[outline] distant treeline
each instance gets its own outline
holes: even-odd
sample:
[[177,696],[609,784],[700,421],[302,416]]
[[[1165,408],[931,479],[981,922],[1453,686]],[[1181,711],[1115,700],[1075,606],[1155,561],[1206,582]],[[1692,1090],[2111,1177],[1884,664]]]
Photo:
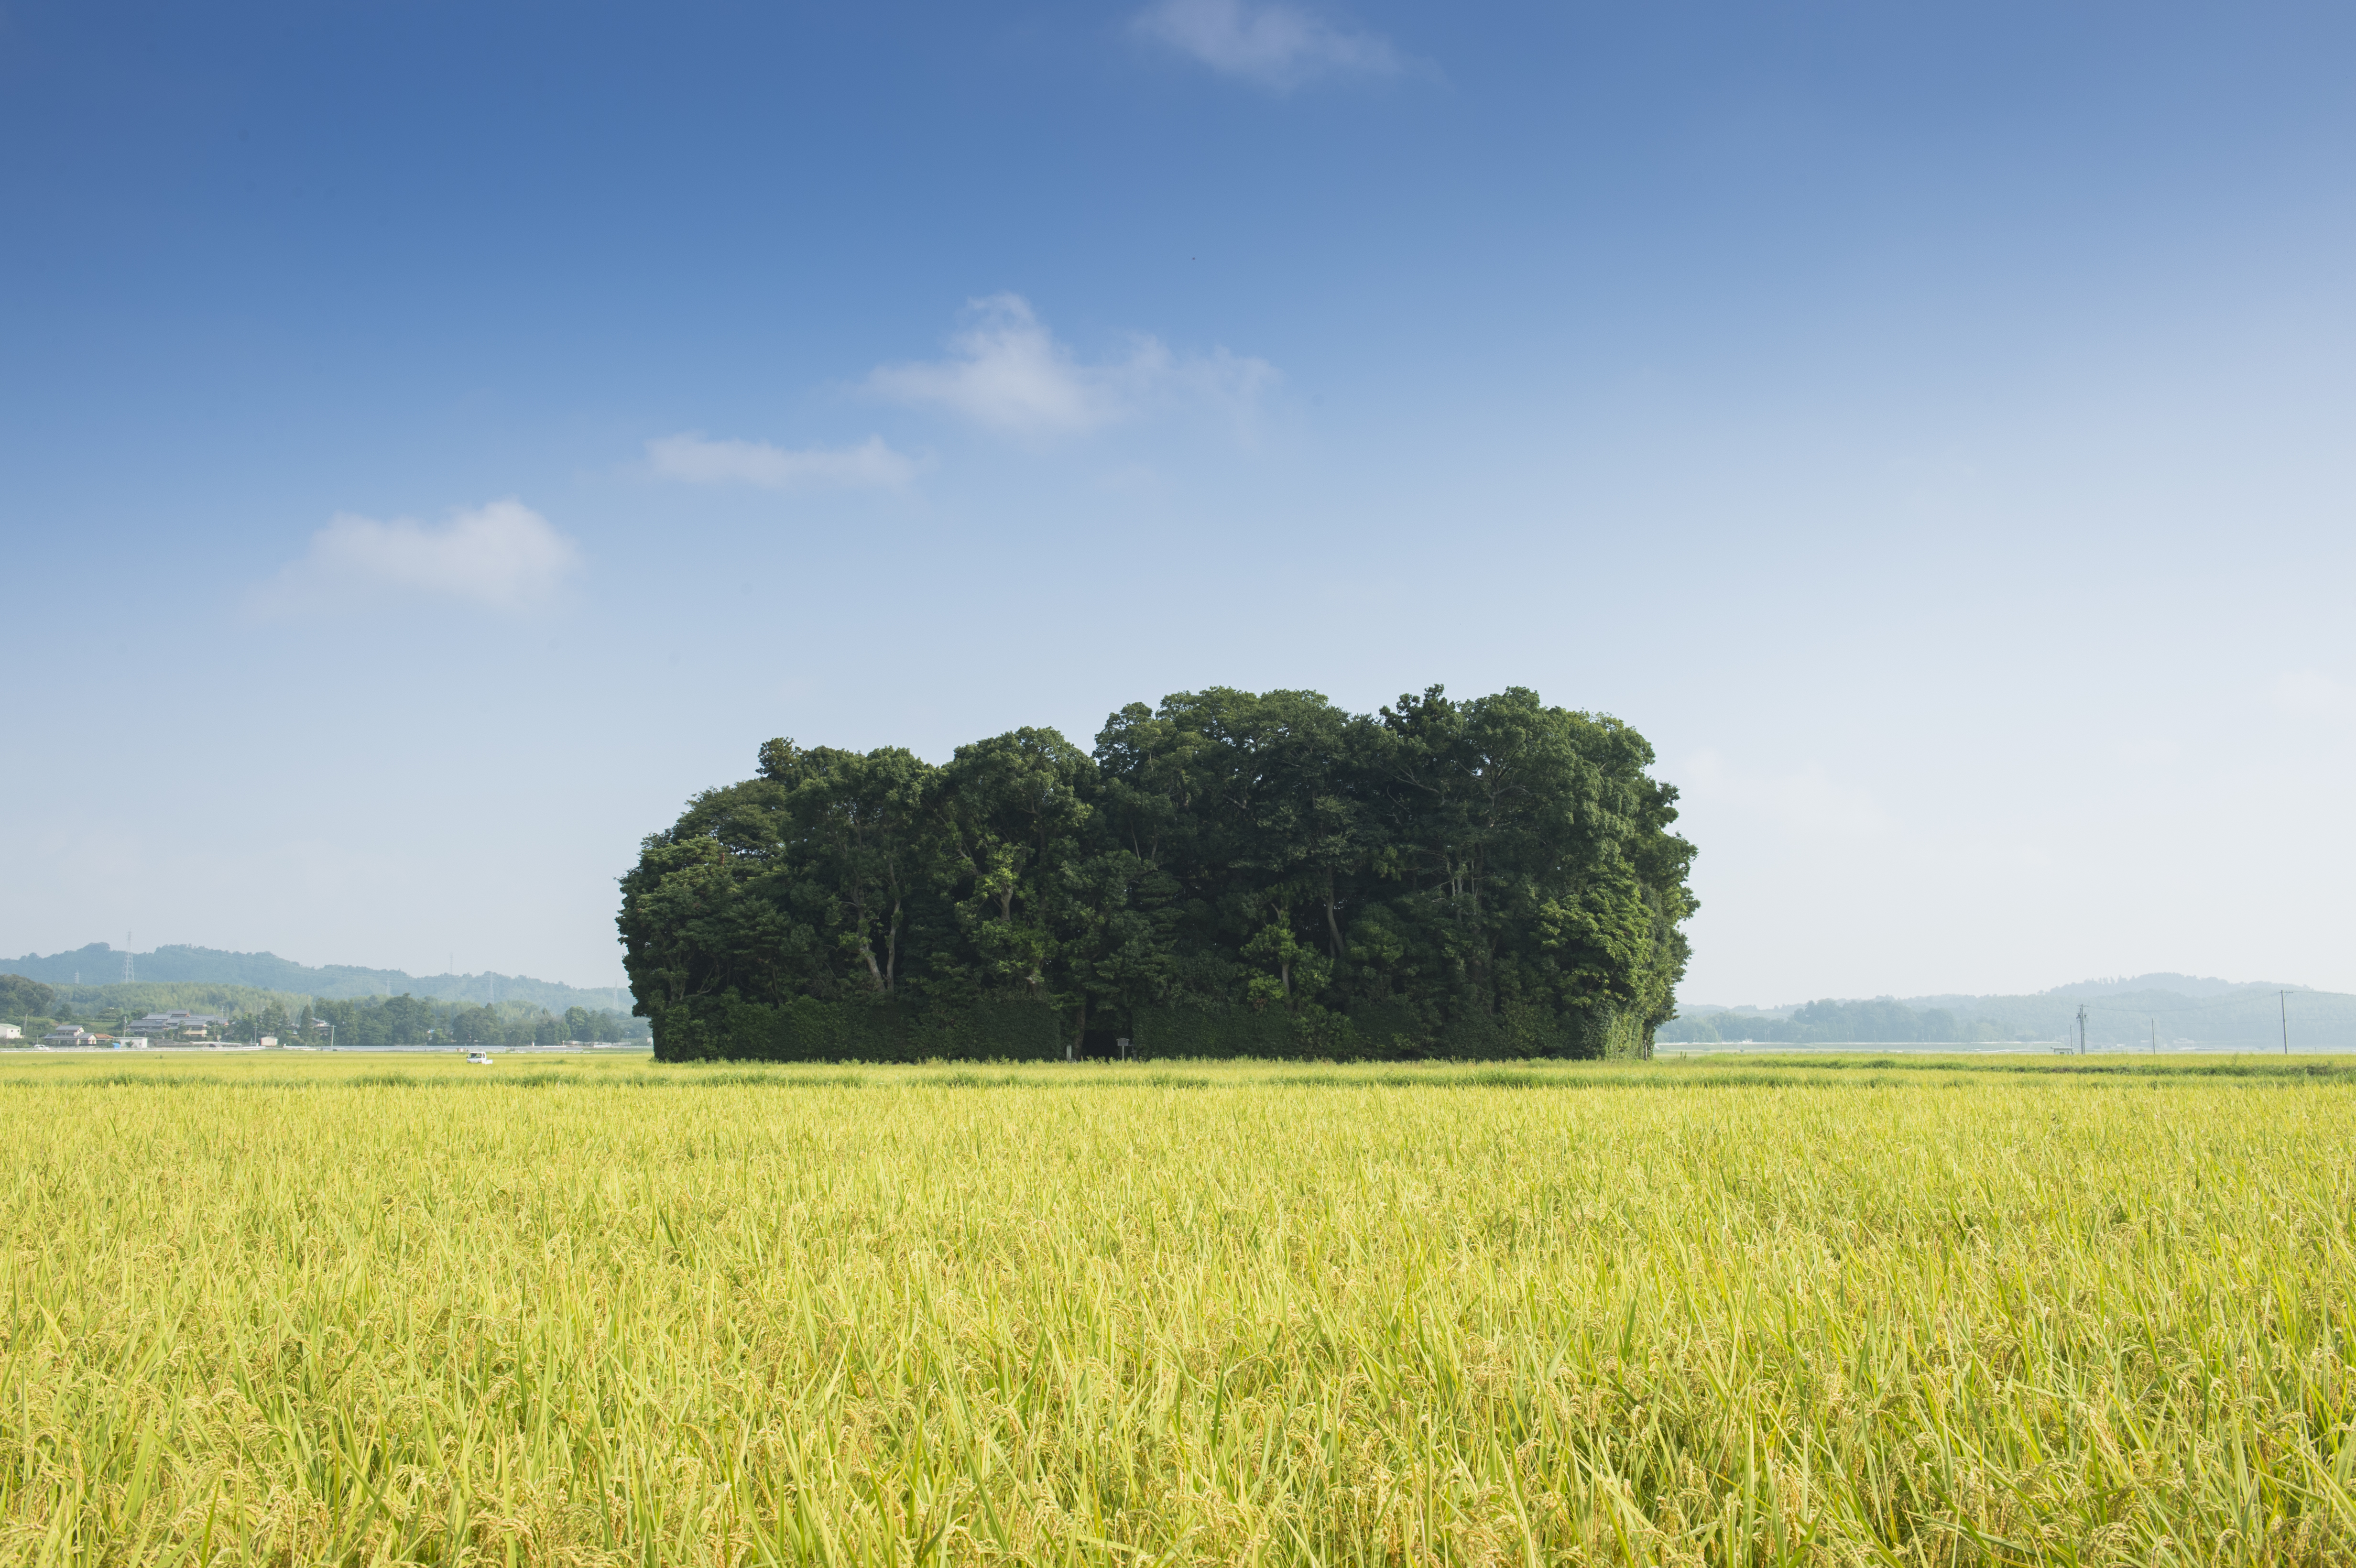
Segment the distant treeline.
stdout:
[[2012,1038],[1988,1020],[1964,1019],[1944,1008],[1917,1009],[1890,998],[1858,1001],[1818,1000],[1799,1008],[1787,1019],[1779,1019],[1749,1013],[1721,1012],[1676,1019],[1661,1027],[1658,1037],[1665,1043],[1700,1043],[1741,1041],[1801,1044],[1867,1041],[1889,1043],[1966,1043],[1998,1040]]
[[1051,729],[1023,729],[962,747],[938,767],[896,747],[862,753],[773,740],[760,748],[756,777],[697,795],[673,827],[647,838],[618,920],[637,1001],[664,1057],[1040,1056],[1109,1050],[1119,1036],[1148,1055],[1501,1056],[1644,1054],[1686,965],[1690,845],[1674,833],[1676,790],[1647,776],[1652,749],[1621,721],[1549,707],[1526,688],[1459,702],[1434,688],[1369,716],[1346,713],[1312,692],[1211,689],[1121,709],[1085,752]]
[[[231,1016],[252,1012],[273,1002],[284,1008],[299,1009],[313,999],[309,994],[277,992],[249,987],[217,984],[146,982],[106,985],[49,985],[16,976],[27,986],[38,986],[49,999],[38,1011],[61,1019],[91,1020],[177,1010]],[[0,977],[0,1002],[8,997],[6,977]],[[14,1021],[16,1010],[11,1003],[5,1017]]]
[[2279,1051],[2286,1036],[2294,1049],[2356,1049],[2356,997],[2332,992],[2253,986],[2220,995],[2190,996],[2162,989],[2118,992],[2083,997],[2062,994],[1938,998],[1943,1005],[1922,1006],[1891,999],[1814,1001],[1778,1019],[1745,1011],[1715,1012],[1679,1019],[1661,1026],[1657,1038],[1667,1043],[1756,1042],[1802,1044],[1858,1042],[1961,1044],[2037,1040],[2076,1041],[2079,1008],[2086,1008],[2085,1039],[2090,1047],[2180,1046]]
[[561,1014],[523,1001],[486,1005],[403,995],[388,997],[323,999],[233,987],[137,983],[104,987],[57,987],[20,976],[0,974],[0,1021],[26,1024],[43,1030],[59,1022],[73,1021],[96,1032],[119,1033],[132,1020],[149,1013],[180,1010],[229,1017],[228,1039],[251,1041],[272,1036],[284,1044],[327,1043],[330,1031],[312,1028],[315,1023],[331,1023],[336,1046],[367,1048],[441,1044],[477,1048],[560,1044],[569,1040],[619,1042],[647,1039],[647,1021],[616,1010],[570,1007]]
[[2077,1009],[2086,1008],[2088,1042],[2093,1045],[2128,1045],[2186,1041],[2213,1048],[2278,1049],[2286,1032],[2294,1048],[2356,1049],[2356,995],[2294,987],[2250,985],[2222,995],[2190,996],[2169,990],[2146,989],[2081,997],[2061,995],[1976,997],[1949,1003],[1961,1014],[1988,1020],[2008,1038],[2056,1039],[2075,1037]]
[[240,1022],[244,1030],[311,1042],[321,1033],[310,1026],[320,1021],[334,1025],[333,1040],[337,1047],[364,1049],[444,1044],[464,1047],[503,1048],[559,1045],[568,1041],[622,1041],[646,1038],[646,1021],[614,1011],[570,1008],[562,1015],[523,1003],[470,1005],[402,995],[388,998],[325,999],[315,1002],[299,1016],[273,1008]]

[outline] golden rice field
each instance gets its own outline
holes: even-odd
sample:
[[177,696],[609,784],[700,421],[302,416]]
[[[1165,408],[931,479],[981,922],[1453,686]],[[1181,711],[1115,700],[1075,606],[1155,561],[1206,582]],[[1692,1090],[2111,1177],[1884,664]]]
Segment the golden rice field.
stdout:
[[605,1058],[466,1068],[452,1058],[33,1058],[0,1061],[0,1562],[229,1563],[2345,1563],[2356,1559],[2356,1070],[2319,1062],[2230,1072],[2081,1064],[1711,1061],[1493,1070],[1192,1066],[734,1070]]

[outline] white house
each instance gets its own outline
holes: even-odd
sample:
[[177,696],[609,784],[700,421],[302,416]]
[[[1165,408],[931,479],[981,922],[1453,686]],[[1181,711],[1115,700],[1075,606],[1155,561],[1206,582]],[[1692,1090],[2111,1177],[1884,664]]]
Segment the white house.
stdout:
[[0,1023],[0,1040],[21,1040],[22,1030],[18,1025]]

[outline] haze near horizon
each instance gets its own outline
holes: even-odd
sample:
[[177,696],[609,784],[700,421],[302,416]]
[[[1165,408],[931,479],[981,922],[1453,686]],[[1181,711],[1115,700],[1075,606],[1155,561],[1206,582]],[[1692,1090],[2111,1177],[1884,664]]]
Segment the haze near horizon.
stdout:
[[182,944],[330,963],[618,984],[615,880],[693,791],[749,775],[761,740],[948,752],[1018,724],[1053,724],[1084,745],[1119,705],[1208,686],[1313,688],[1361,711],[1437,682],[1462,697],[1517,686],[1633,723],[1682,791],[1700,908],[1685,998],[2031,994],[2090,975],[2277,975],[2356,991],[2335,893],[2356,871],[2356,830],[2339,803],[2356,748],[2356,669],[2347,616],[2356,397],[2348,14],[2333,7],[1468,8],[1166,0],[1138,7],[609,8],[15,6],[0,25],[0,179],[18,242],[0,251],[0,539],[24,607],[0,665],[24,742],[0,786],[0,952]]

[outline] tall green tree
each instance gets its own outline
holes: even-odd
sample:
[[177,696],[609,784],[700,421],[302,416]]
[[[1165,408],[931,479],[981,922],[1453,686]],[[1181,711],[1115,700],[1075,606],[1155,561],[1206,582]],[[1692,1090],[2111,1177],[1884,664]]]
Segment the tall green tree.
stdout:
[[958,944],[946,944],[934,955],[934,985],[943,995],[968,997],[985,990],[1017,990],[1035,997],[1065,993],[1064,946],[1073,915],[1065,870],[1081,857],[1091,837],[1097,769],[1091,758],[1052,729],[1025,728],[959,748],[939,776],[934,812],[943,829],[939,869],[956,913]]

